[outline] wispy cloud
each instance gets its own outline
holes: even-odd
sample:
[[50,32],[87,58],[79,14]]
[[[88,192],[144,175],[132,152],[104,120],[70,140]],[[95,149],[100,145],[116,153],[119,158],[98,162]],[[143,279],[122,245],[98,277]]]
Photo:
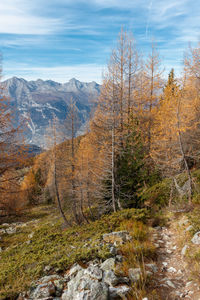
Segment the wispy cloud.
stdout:
[[0,3],[0,33],[7,34],[42,34],[40,35],[46,34],[50,34],[57,31],[61,27],[62,23],[60,19],[56,18],[41,16],[35,14],[33,9],[31,5],[26,5],[31,1],[19,0],[8,0]]
[[153,1],[154,0],[150,0],[148,11],[148,13],[146,25],[145,35],[147,39],[148,34],[149,26],[149,25],[151,14],[151,12]]

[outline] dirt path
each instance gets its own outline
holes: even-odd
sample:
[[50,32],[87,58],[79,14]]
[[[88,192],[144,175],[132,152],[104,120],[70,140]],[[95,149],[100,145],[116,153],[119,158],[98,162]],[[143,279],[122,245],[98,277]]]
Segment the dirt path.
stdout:
[[177,240],[176,231],[171,227],[161,227],[163,228],[158,227],[155,232],[153,236],[155,244],[158,249],[158,261],[157,265],[158,269],[155,275],[155,288],[158,292],[162,300],[176,300],[184,298],[185,299],[200,300],[200,288],[198,284],[190,281],[189,275],[189,271],[184,260],[180,250],[177,245]]

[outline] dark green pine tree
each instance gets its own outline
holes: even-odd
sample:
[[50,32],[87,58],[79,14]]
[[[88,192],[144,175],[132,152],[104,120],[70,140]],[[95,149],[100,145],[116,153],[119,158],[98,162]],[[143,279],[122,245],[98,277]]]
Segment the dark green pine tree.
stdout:
[[132,120],[132,124],[129,131],[129,135],[125,137],[125,146],[122,153],[118,156],[116,167],[116,197],[119,197],[122,207],[134,207],[139,208],[142,204],[138,195],[138,191],[143,185],[147,175],[147,169],[145,168],[144,157],[145,156],[144,149],[139,133],[138,129],[138,125],[136,120]]

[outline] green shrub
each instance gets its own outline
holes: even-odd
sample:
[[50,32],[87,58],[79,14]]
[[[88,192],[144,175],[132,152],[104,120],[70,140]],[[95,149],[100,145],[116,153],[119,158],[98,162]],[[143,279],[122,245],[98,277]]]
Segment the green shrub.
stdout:
[[164,179],[164,180],[154,185],[153,186],[142,191],[141,196],[141,198],[145,205],[146,205],[151,207],[155,205],[159,207],[162,207],[168,205],[169,198],[170,196],[171,184],[172,180],[170,179]]

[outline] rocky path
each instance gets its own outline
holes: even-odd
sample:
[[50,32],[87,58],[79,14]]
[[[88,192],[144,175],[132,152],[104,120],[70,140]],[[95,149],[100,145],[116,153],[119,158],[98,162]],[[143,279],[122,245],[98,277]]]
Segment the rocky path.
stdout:
[[200,288],[198,284],[194,282],[190,281],[189,271],[184,261],[183,250],[180,250],[177,245],[177,234],[175,230],[171,227],[161,227],[163,228],[158,227],[155,232],[153,236],[155,244],[158,249],[158,269],[155,275],[155,285],[154,287],[158,292],[162,300],[177,300],[182,298],[187,299],[200,300]]

